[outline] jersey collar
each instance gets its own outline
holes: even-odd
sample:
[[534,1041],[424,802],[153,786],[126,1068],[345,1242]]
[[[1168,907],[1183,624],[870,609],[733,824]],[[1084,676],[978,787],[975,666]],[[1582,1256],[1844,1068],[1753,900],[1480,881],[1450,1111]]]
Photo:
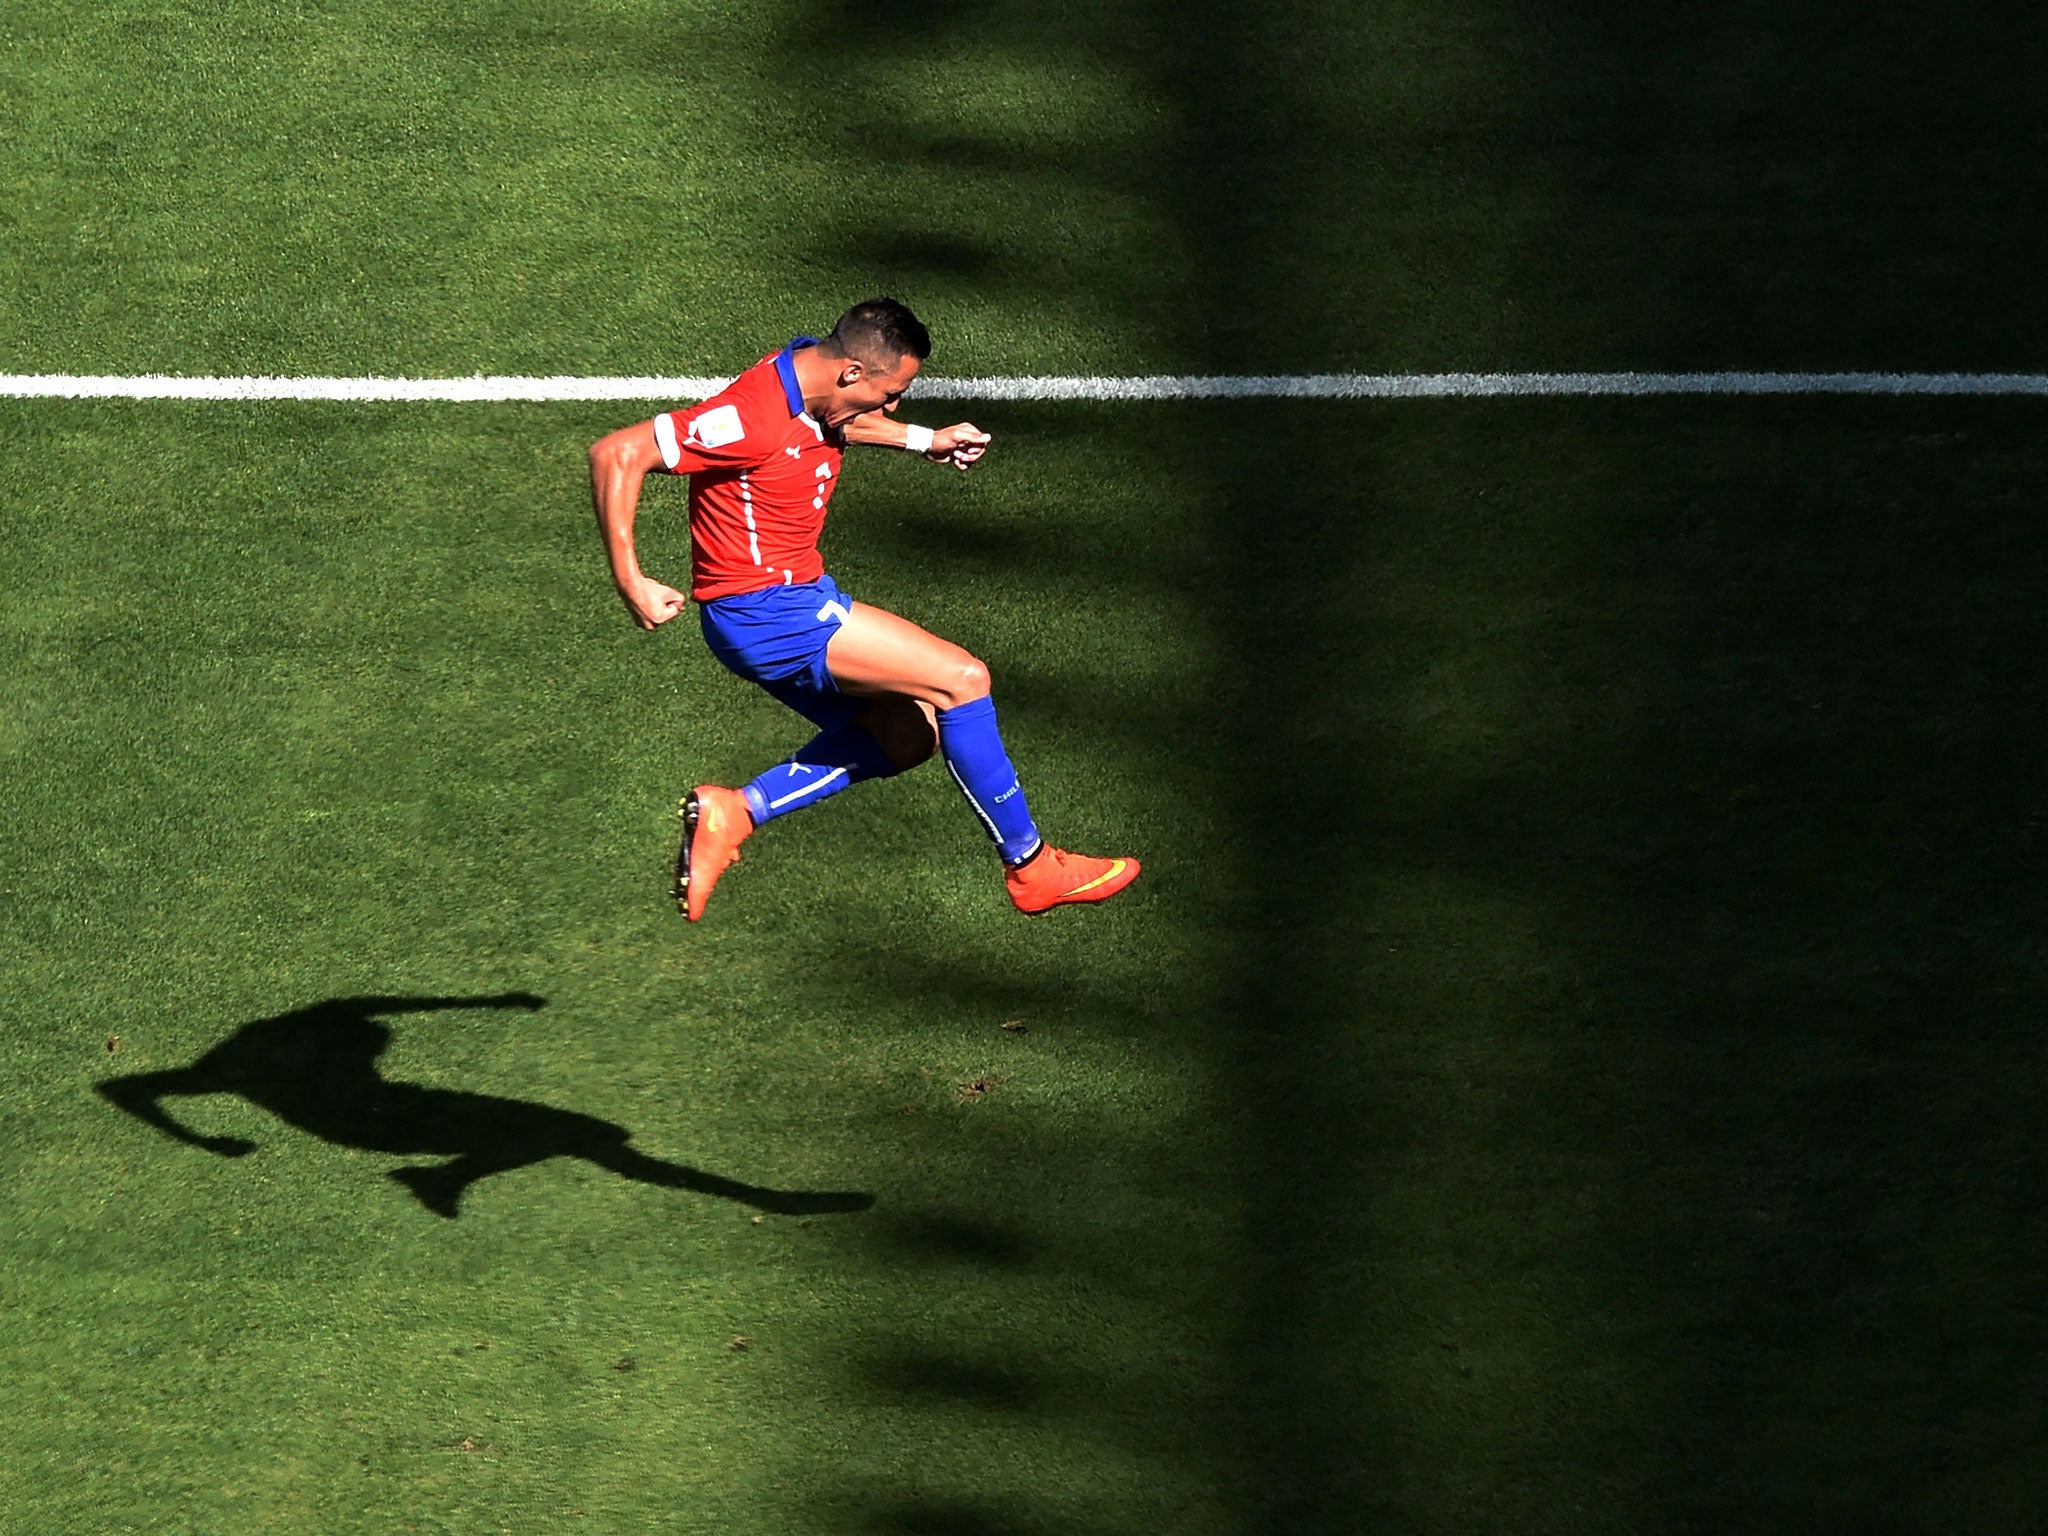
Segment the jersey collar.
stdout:
[[800,334],[775,356],[775,364],[792,418],[806,416],[805,405],[796,374],[793,355],[796,350],[817,345],[817,338]]

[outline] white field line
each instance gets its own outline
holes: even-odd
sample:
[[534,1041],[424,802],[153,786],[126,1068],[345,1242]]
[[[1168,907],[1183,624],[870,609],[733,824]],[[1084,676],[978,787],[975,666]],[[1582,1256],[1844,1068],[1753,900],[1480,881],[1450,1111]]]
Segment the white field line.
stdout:
[[[971,401],[1126,401],[1212,399],[1464,399],[1500,397],[1839,396],[2048,396],[2048,373],[1713,372],[1342,374],[1263,376],[1051,376],[924,378],[915,389],[919,399]],[[470,402],[689,402],[717,393],[727,377],[636,377],[510,376],[427,379],[402,378],[1,375],[0,398],[105,398],[219,401]]]

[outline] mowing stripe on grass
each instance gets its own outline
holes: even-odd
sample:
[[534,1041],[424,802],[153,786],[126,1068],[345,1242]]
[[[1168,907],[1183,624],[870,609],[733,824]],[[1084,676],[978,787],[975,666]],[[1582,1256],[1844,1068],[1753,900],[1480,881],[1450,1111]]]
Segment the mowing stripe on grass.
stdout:
[[[2048,396],[2048,374],[1990,373],[1771,372],[1613,373],[1494,373],[1282,375],[929,377],[916,388],[919,398],[938,400],[1086,401],[1224,399],[1451,399],[1506,397],[1817,396]],[[401,402],[503,402],[682,401],[706,398],[730,381],[724,377],[639,377],[505,376],[438,379],[245,376],[241,377],[0,375],[0,397]]]

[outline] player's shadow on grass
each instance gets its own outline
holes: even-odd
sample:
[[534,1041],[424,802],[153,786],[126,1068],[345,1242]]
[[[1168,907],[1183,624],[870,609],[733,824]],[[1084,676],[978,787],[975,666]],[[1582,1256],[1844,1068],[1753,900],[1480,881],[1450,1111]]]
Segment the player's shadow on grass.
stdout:
[[256,1150],[243,1138],[199,1134],[170,1117],[162,1103],[168,1097],[234,1093],[329,1143],[373,1152],[451,1158],[443,1164],[395,1168],[389,1173],[432,1212],[453,1219],[465,1190],[483,1178],[558,1157],[576,1157],[632,1180],[727,1198],[776,1215],[851,1213],[873,1205],[868,1193],[783,1191],[756,1187],[644,1154],[631,1147],[627,1129],[595,1117],[522,1100],[387,1081],[375,1067],[392,1034],[379,1015],[480,1008],[542,1009],[546,1000],[528,993],[481,997],[359,997],[333,1000],[247,1024],[185,1068],[107,1079],[95,1087],[109,1101],[176,1139],[231,1158]]

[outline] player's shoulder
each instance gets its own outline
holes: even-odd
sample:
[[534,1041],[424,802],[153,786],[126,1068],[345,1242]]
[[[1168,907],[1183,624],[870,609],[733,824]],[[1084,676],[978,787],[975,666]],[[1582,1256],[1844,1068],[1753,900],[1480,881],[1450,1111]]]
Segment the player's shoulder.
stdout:
[[[751,439],[767,446],[777,438],[787,410],[772,353],[715,393],[696,404],[666,413],[680,441],[700,450],[731,450]],[[657,418],[657,432],[661,432],[661,420]]]
[[686,419],[720,407],[731,406],[747,418],[762,413],[767,404],[782,404],[783,394],[771,354],[743,372],[723,387],[696,404],[676,410],[674,415]]

